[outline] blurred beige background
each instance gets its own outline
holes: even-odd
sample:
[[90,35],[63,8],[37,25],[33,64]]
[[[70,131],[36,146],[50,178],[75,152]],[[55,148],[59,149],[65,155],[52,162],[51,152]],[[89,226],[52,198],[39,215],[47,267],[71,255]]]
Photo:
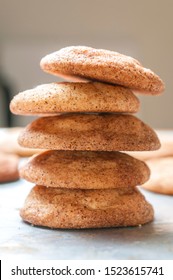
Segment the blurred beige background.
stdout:
[[[173,47],[173,18],[172,14],[173,8],[173,1],[166,0],[162,1],[154,0],[147,0],[143,1],[137,0],[90,0],[86,1],[78,0],[67,1],[51,0],[46,1],[40,0],[32,0],[28,1],[22,0],[0,0],[0,73],[5,79],[11,90],[11,97],[20,91],[31,88],[39,84],[45,83],[58,80],[59,79],[42,72],[39,67],[41,57],[62,47],[70,45],[86,45],[101,48],[105,48],[133,56],[139,60],[146,68],[150,68],[159,75],[165,81],[166,87],[165,93],[161,96],[157,97],[145,96],[140,97],[141,101],[141,109],[139,115],[144,121],[155,128],[173,128],[172,119],[173,115],[172,111],[173,97],[172,89],[173,83],[172,55]],[[5,126],[5,113],[7,109],[5,107],[3,90],[1,88],[0,97],[0,127]],[[24,125],[30,121],[30,118],[15,116],[12,120],[12,125]]]

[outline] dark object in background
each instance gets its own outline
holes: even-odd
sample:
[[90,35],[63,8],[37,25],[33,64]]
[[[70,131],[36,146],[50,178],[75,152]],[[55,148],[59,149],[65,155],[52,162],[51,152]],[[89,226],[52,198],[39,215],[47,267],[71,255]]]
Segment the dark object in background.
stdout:
[[7,79],[3,77],[0,73],[0,102],[3,102],[4,106],[5,119],[5,123],[4,126],[9,127],[11,127],[12,123],[12,117],[11,113],[9,109],[9,104],[11,100],[12,96],[12,91],[11,86]]

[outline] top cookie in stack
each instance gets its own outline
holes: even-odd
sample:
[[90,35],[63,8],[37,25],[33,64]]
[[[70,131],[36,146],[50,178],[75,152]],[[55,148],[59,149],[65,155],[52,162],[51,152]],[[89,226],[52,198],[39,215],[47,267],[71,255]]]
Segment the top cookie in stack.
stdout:
[[74,47],[68,47],[64,48],[59,51],[46,56],[41,61],[41,68],[45,71],[49,73],[70,79],[73,81],[82,79],[97,80],[97,81],[119,85],[136,90],[145,94],[151,94],[156,95],[160,93],[164,90],[164,85],[161,79],[149,69],[144,68],[137,60],[131,57],[115,52],[107,50],[98,49],[94,49],[90,47],[80,46]]
[[71,82],[55,83],[42,85],[35,88],[18,94],[12,101],[10,107],[13,113],[24,115],[47,115],[37,119],[27,126],[19,138],[19,142],[23,147],[39,148],[52,150],[32,158],[20,171],[21,176],[27,180],[43,186],[36,186],[29,195],[21,212],[21,216],[24,220],[37,225],[59,228],[81,228],[123,226],[132,226],[147,223],[153,219],[153,210],[151,206],[137,189],[136,186],[142,184],[149,179],[149,170],[145,163],[118,151],[145,151],[155,150],[160,147],[160,143],[153,129],[131,114],[139,111],[139,101],[133,92],[137,91],[144,94],[156,95],[163,91],[164,85],[160,78],[150,70],[145,68],[136,60],[130,57],[106,50],[98,50],[87,47],[68,47],[45,57],[41,61],[41,66],[44,71],[72,80]]

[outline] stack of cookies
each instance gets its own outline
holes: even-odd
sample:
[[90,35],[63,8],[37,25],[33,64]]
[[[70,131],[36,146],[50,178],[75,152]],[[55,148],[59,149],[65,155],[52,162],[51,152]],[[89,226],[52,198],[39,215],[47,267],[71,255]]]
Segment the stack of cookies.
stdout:
[[27,164],[20,170],[21,177],[36,184],[28,196],[20,213],[23,219],[31,224],[55,228],[94,228],[105,227],[134,226],[144,224],[153,220],[153,209],[136,187],[149,179],[150,170],[145,163],[121,151],[146,151],[155,150],[160,147],[160,143],[153,129],[132,114],[139,110],[139,101],[132,91],[155,95],[163,92],[164,86],[160,78],[150,70],[145,68],[135,59],[112,51],[95,49],[88,47],[75,46],[77,47],[68,47],[47,56],[41,60],[41,68],[46,72],[63,77],[72,81],[57,83],[45,84],[18,94],[11,102],[11,111],[16,114],[27,115],[44,115],[28,125],[20,135],[19,142],[23,147],[36,148],[48,150],[31,158]]

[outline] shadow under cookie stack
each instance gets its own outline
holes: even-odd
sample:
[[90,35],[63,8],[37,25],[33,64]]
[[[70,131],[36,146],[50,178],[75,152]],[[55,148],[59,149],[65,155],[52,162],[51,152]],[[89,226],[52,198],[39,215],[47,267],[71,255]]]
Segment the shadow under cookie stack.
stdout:
[[34,225],[44,226],[52,228],[93,228],[131,226],[141,225],[152,221],[154,216],[152,207],[136,187],[149,180],[150,171],[145,163],[129,155],[123,151],[146,151],[155,150],[160,147],[160,142],[152,128],[133,115],[139,110],[139,101],[133,92],[156,95],[161,93],[164,89],[163,83],[159,77],[150,70],[145,68],[135,59],[112,51],[95,49],[88,47],[77,46],[64,48],[43,58],[41,62],[41,68],[47,72],[70,80],[70,82],[63,82],[46,84],[20,93],[12,100],[10,107],[13,113],[23,115],[44,115],[28,125],[20,135],[19,142],[22,147],[47,149],[41,153],[31,158],[20,170],[21,177],[36,184],[28,196],[20,213],[23,220]]

